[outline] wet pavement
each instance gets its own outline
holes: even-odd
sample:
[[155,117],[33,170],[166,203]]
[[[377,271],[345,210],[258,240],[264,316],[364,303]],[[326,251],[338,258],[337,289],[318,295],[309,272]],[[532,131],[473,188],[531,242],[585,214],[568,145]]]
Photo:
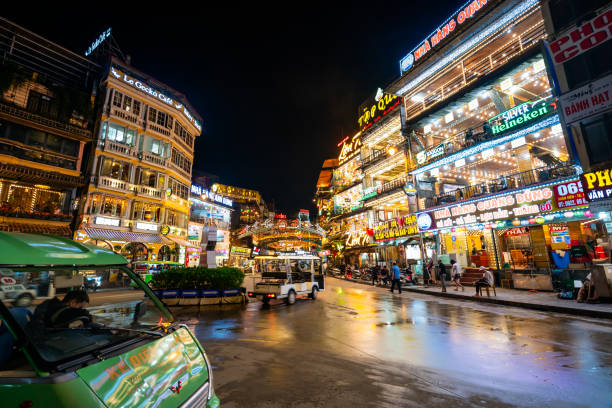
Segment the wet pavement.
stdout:
[[328,278],[326,291],[321,293],[316,301],[302,300],[291,306],[278,302],[265,309],[260,302],[252,302],[245,306],[218,306],[175,310],[178,316],[191,326],[207,351],[213,364],[215,389],[224,407],[414,407],[418,406],[463,407],[551,406],[558,407],[612,407],[612,324],[610,320],[579,317],[435,297],[415,293],[391,294],[386,290]]

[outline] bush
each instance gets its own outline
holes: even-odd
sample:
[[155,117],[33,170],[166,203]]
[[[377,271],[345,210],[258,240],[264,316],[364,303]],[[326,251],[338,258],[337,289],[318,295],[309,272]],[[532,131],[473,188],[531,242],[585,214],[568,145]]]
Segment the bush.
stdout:
[[232,267],[209,268],[203,267],[182,267],[180,268],[175,268],[162,272],[156,273],[152,275],[151,284],[155,289],[176,289],[187,290],[192,289],[215,290],[221,290],[239,288],[243,282],[244,274],[240,269]]

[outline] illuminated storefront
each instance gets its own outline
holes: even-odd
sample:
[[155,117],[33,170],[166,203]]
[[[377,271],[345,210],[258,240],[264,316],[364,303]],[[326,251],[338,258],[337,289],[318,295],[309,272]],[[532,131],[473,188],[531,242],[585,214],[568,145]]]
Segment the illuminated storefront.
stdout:
[[[222,265],[227,262],[229,252],[230,220],[233,204],[233,200],[221,194],[210,191],[197,184],[191,184],[190,189],[190,226],[198,225],[201,229],[200,240],[196,242],[198,251],[192,248],[191,253],[199,252],[199,264],[212,266],[215,265]],[[196,258],[192,254],[191,257]]]
[[[493,195],[484,198],[463,201],[459,204],[438,207],[417,214],[418,229],[426,235],[437,239],[438,257],[447,263],[454,258],[463,266],[485,266],[499,270],[507,270],[518,273],[542,274],[550,276],[551,272],[568,268],[573,264],[584,269],[584,263],[589,263],[598,258],[591,243],[607,234],[602,229],[603,224],[590,209],[579,179],[572,177],[559,182],[544,184],[531,188]],[[539,287],[544,290],[553,287]]]

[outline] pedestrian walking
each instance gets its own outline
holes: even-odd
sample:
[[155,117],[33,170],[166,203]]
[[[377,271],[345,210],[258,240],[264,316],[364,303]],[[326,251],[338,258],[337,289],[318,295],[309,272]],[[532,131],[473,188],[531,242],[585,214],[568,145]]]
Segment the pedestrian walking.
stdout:
[[463,292],[464,288],[460,281],[462,273],[462,269],[460,265],[454,260],[451,260],[451,272],[452,280],[455,284],[455,291],[459,291],[458,290],[460,286]]
[[441,259],[439,260],[438,261],[439,272],[442,288],[442,292],[446,292],[445,280],[446,274],[446,267],[443,263]]
[[376,285],[377,283],[380,279],[380,269],[378,265],[376,265],[371,268],[372,278],[372,285]]
[[476,292],[474,296],[481,296],[482,294],[482,288],[488,286],[492,287],[494,284],[494,278],[491,272],[487,270],[488,269],[484,266],[480,266],[479,270],[483,273],[482,278],[475,282],[475,284]]
[[424,282],[424,286],[427,288],[429,284],[434,266],[434,262],[433,258],[430,258],[424,270],[424,277],[423,275]]
[[399,293],[401,294],[402,289],[401,288],[401,272],[395,261],[394,260],[393,265],[391,270],[392,276],[392,281],[391,290],[390,290],[393,294],[395,286],[397,283]]

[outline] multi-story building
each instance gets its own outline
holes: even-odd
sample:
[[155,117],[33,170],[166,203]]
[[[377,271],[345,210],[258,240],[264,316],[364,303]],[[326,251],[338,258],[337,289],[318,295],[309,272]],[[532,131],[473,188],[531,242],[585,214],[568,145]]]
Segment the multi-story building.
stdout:
[[232,199],[236,206],[235,210],[239,212],[239,220],[241,225],[248,225],[260,220],[264,217],[264,213],[266,209],[264,200],[263,200],[259,191],[216,183],[211,186],[213,192]]
[[0,230],[20,232],[35,232],[48,233],[71,237],[73,232],[74,209],[78,204],[79,197],[86,184],[85,173],[88,156],[88,148],[92,141],[93,117],[92,93],[94,81],[101,69],[98,65],[7,20],[0,18],[0,51],[3,57],[0,63]]
[[549,34],[547,51],[550,65],[556,74],[555,92],[559,96],[562,121],[573,138],[578,157],[585,173],[582,179],[582,184],[590,204],[590,210],[604,220],[607,231],[612,231],[612,192],[609,188],[612,182],[608,175],[612,165],[612,69],[612,34],[610,30],[612,23],[612,3],[608,0],[600,0],[580,2],[564,0],[545,0],[543,4],[543,13],[546,27]]
[[401,77],[386,89],[402,98],[404,130],[409,139],[408,182],[414,185],[418,196],[417,222],[427,256],[435,255],[446,263],[453,258],[465,267],[485,265],[498,270],[511,271],[515,287],[552,288],[551,270],[568,264],[586,241],[595,239],[598,232],[590,226],[595,220],[580,189],[579,176],[581,172],[571,141],[561,125],[558,112],[559,104],[552,91],[552,74],[548,69],[542,41],[546,36],[541,6],[537,0],[468,1],[400,61]]
[[416,197],[406,189],[406,173],[409,157],[409,152],[402,127],[400,111],[401,99],[396,95],[384,92],[380,87],[375,95],[362,104],[358,121],[361,131],[361,163],[363,174],[363,195],[361,199],[368,214],[368,226],[377,245],[371,249],[375,251],[374,260],[397,261],[403,266],[407,260],[404,243],[418,237],[415,220],[408,213],[416,211]]
[[90,182],[82,207],[82,222],[75,238],[80,241],[93,241],[116,250],[131,260],[156,259],[185,261],[186,248],[196,246],[187,240],[190,205],[189,199],[195,138],[201,134],[201,119],[182,94],[116,58],[111,56],[108,71],[100,83],[98,94],[101,107],[94,143]]

